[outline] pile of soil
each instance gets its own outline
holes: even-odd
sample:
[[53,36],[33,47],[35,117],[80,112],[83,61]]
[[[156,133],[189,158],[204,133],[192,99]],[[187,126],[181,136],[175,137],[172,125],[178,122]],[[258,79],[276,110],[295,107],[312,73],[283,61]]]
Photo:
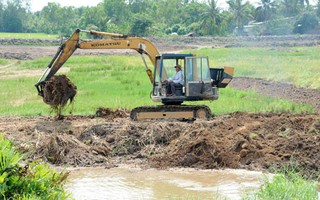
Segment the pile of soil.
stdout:
[[60,115],[64,107],[67,103],[69,100],[71,104],[72,103],[77,92],[77,87],[64,75],[58,75],[51,77],[46,83],[43,89],[43,100],[46,104],[50,105],[53,109],[53,110],[57,111],[57,114]]
[[115,109],[115,110],[108,108],[101,107],[97,109],[96,113],[96,117],[100,117],[108,119],[121,118],[125,118],[130,116],[130,110],[124,109]]
[[161,168],[174,167],[189,167],[206,169],[217,168],[231,168],[255,170],[260,170],[278,168],[284,165],[293,165],[305,172],[315,177],[319,175],[320,165],[320,115],[284,114],[253,114],[240,112],[217,117],[209,121],[196,120],[193,124],[189,122],[167,121],[135,122],[127,118],[118,118],[112,119],[83,116],[68,116],[58,122],[49,117],[28,118],[16,117],[0,117],[0,132],[5,132],[9,138],[13,138],[21,151],[27,153],[29,159],[41,159],[56,165],[81,166],[97,166],[112,167],[122,164],[137,164],[141,166]]

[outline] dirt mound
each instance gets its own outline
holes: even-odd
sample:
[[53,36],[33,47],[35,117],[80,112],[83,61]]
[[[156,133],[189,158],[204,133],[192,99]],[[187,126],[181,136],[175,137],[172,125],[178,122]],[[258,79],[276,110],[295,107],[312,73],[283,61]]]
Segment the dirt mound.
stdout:
[[234,113],[229,115],[216,117],[210,121],[197,120],[193,123],[160,121],[146,122],[134,122],[126,118],[117,118],[110,120],[106,118],[96,118],[81,116],[66,117],[62,120],[56,121],[52,118],[0,118],[0,132],[6,132],[7,136],[14,139],[21,151],[27,152],[29,160],[39,158],[57,165],[88,166],[103,166],[107,167],[133,163],[145,166],[162,168],[175,167],[212,168],[237,168],[255,170],[278,168],[284,165],[293,165],[315,177],[319,175],[320,167],[320,115],[284,114],[264,114]]
[[184,129],[193,131],[183,131],[177,139],[171,142],[162,154],[154,156],[152,160],[156,166],[186,166],[206,168],[219,168],[223,167],[234,168],[241,168],[258,170],[279,167],[285,164],[289,165],[293,164],[298,166],[303,170],[315,175],[319,174],[320,166],[319,156],[320,150],[320,130],[319,128],[320,120],[319,116],[309,115],[295,115],[257,114],[236,113],[224,118],[218,118],[210,122],[200,122],[188,126]]
[[77,87],[64,75],[57,75],[55,76],[51,77],[46,83],[43,89],[43,101],[47,104],[51,106],[56,112],[57,110],[57,114],[60,115],[62,110],[69,100],[71,104],[77,92]]
[[100,117],[108,119],[121,118],[125,118],[130,116],[130,111],[126,109],[117,109],[113,110],[109,108],[105,108],[101,107],[97,109],[96,114],[97,117]]
[[63,134],[55,133],[52,135],[47,136],[43,143],[37,148],[37,154],[41,157],[45,158],[48,161],[53,164],[60,164],[76,166],[92,166],[97,163],[106,162],[107,158],[106,157],[110,151],[108,145],[102,142],[96,143],[91,147],[82,142],[74,136],[69,134]]
[[0,53],[0,58],[9,59],[24,60],[30,60],[33,58],[27,53],[23,54],[15,53],[7,52],[3,52],[5,53]]

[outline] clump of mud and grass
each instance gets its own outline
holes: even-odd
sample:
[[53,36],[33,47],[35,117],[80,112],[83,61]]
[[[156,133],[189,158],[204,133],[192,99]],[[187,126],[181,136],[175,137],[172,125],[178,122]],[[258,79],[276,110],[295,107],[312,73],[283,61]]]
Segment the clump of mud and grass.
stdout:
[[124,109],[113,109],[109,108],[99,107],[96,112],[95,116],[107,119],[121,118],[125,118],[130,116],[130,110]]
[[77,88],[70,80],[66,75],[57,75],[52,77],[48,80],[43,88],[43,100],[46,104],[50,105],[53,111],[57,114],[58,118],[58,119],[62,118],[62,112],[66,105],[67,105],[68,101],[72,104],[74,100],[74,98],[77,93]]

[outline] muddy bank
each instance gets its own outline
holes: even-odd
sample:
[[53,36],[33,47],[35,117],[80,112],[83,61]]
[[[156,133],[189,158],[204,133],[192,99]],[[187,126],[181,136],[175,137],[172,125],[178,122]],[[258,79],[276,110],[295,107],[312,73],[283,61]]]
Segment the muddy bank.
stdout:
[[141,122],[134,122],[126,118],[116,118],[111,120],[106,118],[98,118],[94,116],[67,116],[61,121],[56,121],[50,117],[0,117],[0,132],[5,132],[9,138],[13,138],[21,151],[27,154],[28,159],[40,159],[56,165],[87,166],[96,166],[113,167],[119,164],[134,164],[145,167],[165,168],[170,167],[189,167],[207,169],[226,168],[260,170],[269,169],[287,164],[295,165],[309,174],[319,175],[320,165],[320,115],[259,114],[239,113],[234,113],[229,115],[216,117],[210,121],[197,121],[190,123],[173,121]]
[[240,77],[234,77],[229,86],[239,90],[252,90],[264,95],[268,96],[272,98],[279,98],[291,100],[298,103],[304,103],[311,104],[314,108],[315,112],[320,113],[320,89],[316,89],[300,88],[295,86],[291,84],[279,82],[270,81],[263,79],[256,78]]

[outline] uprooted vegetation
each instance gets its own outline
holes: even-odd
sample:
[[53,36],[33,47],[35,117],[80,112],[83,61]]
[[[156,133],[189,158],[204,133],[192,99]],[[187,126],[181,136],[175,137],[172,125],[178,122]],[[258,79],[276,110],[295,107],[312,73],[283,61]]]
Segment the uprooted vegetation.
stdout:
[[164,168],[171,167],[218,168],[237,168],[257,170],[276,168],[284,164],[296,166],[315,177],[319,175],[320,165],[319,155],[320,151],[320,115],[260,114],[236,113],[228,115],[217,117],[209,121],[196,121],[192,123],[173,121],[132,122],[127,118],[117,118],[112,120],[105,118],[98,118],[82,116],[67,116],[64,120],[57,121],[47,117],[40,119],[21,119],[24,124],[7,125],[1,129],[15,139],[22,151],[29,153],[30,159],[39,158],[56,165],[89,166],[100,166],[111,167],[120,164],[137,163],[144,166]]
[[62,112],[68,101],[72,103],[77,92],[77,87],[64,75],[57,75],[52,77],[48,80],[43,88],[43,100],[46,104],[50,105],[54,112],[59,116],[61,116]]

